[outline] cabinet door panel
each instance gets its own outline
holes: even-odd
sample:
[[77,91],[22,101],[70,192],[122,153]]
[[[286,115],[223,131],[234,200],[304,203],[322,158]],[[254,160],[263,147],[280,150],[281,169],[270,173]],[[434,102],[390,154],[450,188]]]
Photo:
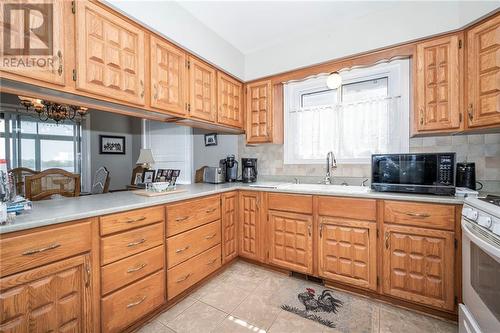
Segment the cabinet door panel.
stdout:
[[189,58],[190,68],[190,81],[189,85],[190,89],[190,94],[189,113],[191,117],[213,122],[216,120],[216,86],[217,82],[215,69],[204,63],[192,57]]
[[77,8],[76,13],[76,52],[77,74],[76,87],[81,90],[116,99],[120,101],[132,103],[139,105],[144,105],[144,69],[145,65],[144,54],[144,32],[138,28],[96,5],[87,1],[76,1]]
[[0,332],[92,332],[91,296],[90,265],[89,255],[83,255],[0,279],[0,311],[1,315]]
[[467,76],[468,123],[468,127],[496,126],[500,125],[500,19],[500,15],[496,16],[482,24],[475,27],[467,32],[467,63]]
[[218,83],[218,106],[217,119],[218,123],[241,128],[243,125],[243,103],[242,84],[228,76],[220,72],[217,73]]
[[454,253],[453,232],[386,224],[384,228],[383,273],[383,290],[386,294],[423,304],[445,309],[452,310],[454,306]]
[[[38,29],[36,33],[30,33],[28,37],[31,55],[21,55],[17,56],[17,53],[11,56],[4,50],[5,59],[15,58],[14,64],[19,66],[7,71],[8,66],[1,66],[2,70],[21,76],[56,84],[61,85],[65,84],[64,74],[66,68],[65,64],[67,55],[64,45],[64,39],[66,36],[66,27],[63,21],[65,2],[60,0],[44,1],[51,4],[51,7],[45,7],[53,12],[46,15],[45,19],[52,18],[52,35],[48,36],[43,34],[42,29]],[[11,23],[1,22],[4,24],[2,35],[10,36],[11,48],[21,48],[26,47],[26,45],[19,45],[14,41],[24,40],[25,36],[23,23],[15,20],[15,15],[11,13]],[[47,43],[45,39],[52,41],[52,49],[48,50],[46,55],[35,55],[31,48],[39,48],[43,50]],[[35,63],[44,64],[41,66],[32,66],[25,62],[27,58],[41,59]],[[35,22],[38,18],[36,16],[37,11],[31,11],[32,18]],[[23,63],[27,66],[18,65]]]
[[263,81],[252,83],[247,85],[246,110],[247,113],[246,118],[246,134],[248,143],[257,143],[268,142],[272,140],[271,134],[272,124],[272,86],[271,81]]
[[239,237],[239,255],[250,259],[259,260],[260,246],[260,208],[260,194],[257,192],[240,192],[239,199],[239,231],[238,229]]
[[269,262],[273,264],[299,272],[308,274],[312,274],[312,216],[308,215],[284,212],[270,210],[269,213]]
[[320,217],[319,222],[320,230],[318,251],[319,249],[319,272],[320,276],[345,283],[375,290],[377,289],[376,281],[377,277],[376,270],[376,223],[368,221],[360,221],[340,218],[328,217]]
[[441,130],[448,130],[460,128],[460,119],[461,105],[459,95],[460,85],[459,36],[455,35],[417,44],[417,53],[416,58],[417,62],[416,89],[416,112],[418,112],[418,131]]
[[238,256],[238,239],[237,235],[238,219],[238,199],[237,192],[222,194],[222,258],[224,263]]
[[160,109],[184,115],[187,111],[185,106],[186,102],[186,57],[184,52],[173,46],[153,36],[151,38],[151,106]]

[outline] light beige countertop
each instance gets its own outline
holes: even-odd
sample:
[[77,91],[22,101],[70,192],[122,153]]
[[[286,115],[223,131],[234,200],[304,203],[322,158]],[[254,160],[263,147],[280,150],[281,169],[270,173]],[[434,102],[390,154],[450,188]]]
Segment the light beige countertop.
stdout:
[[377,192],[366,189],[366,193],[350,193],[342,190],[336,191],[334,187],[326,191],[316,186],[308,190],[306,186],[294,187],[287,183],[267,183],[263,182],[250,185],[241,183],[205,184],[200,183],[187,185],[178,185],[178,189],[185,189],[184,192],[154,197],[146,197],[137,195],[129,191],[118,192],[69,198],[56,199],[33,202],[33,209],[16,217],[14,221],[8,224],[0,225],[0,234],[29,229],[92,217],[168,203],[236,190],[240,189],[272,192],[352,197],[422,202],[450,204],[463,204],[463,198],[447,196],[426,195]]

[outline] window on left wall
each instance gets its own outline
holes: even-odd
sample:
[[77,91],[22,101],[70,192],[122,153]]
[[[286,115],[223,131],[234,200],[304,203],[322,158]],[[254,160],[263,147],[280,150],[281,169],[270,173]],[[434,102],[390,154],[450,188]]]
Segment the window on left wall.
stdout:
[[60,168],[70,172],[81,173],[82,168],[81,157],[82,125],[74,123],[65,123],[57,125],[55,122],[44,122],[32,117],[26,115],[8,112],[5,112],[0,115],[0,156],[4,156],[8,161],[8,168],[24,167],[36,170],[41,171],[51,168]]

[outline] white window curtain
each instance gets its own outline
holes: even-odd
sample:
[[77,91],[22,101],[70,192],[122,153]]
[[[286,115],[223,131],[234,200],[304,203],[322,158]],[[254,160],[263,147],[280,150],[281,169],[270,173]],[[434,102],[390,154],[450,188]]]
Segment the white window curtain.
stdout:
[[[324,163],[325,156],[329,151],[333,151],[337,157],[338,162],[354,164],[370,162],[371,154],[380,153],[399,153],[408,151],[409,138],[408,93],[401,95],[401,89],[395,89],[394,85],[399,83],[399,79],[393,76],[390,83],[391,88],[386,96],[358,100],[351,102],[342,103],[340,98],[333,104],[308,107],[301,107],[302,103],[298,102],[301,95],[324,89],[323,84],[326,76],[321,76],[300,84],[285,85],[285,164],[305,164]],[[359,82],[365,79],[367,74],[373,77],[372,73],[364,73],[361,69],[347,82]]]

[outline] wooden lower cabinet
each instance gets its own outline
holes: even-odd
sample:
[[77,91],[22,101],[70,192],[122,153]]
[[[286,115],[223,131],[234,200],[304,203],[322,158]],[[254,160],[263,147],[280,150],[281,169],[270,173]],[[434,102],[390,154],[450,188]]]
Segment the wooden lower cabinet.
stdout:
[[318,266],[320,276],[324,278],[360,287],[377,290],[377,267],[376,254],[377,234],[375,221],[362,221],[333,217],[325,217],[319,216],[319,223]]
[[295,271],[307,274],[312,274],[313,264],[312,227],[313,217],[310,215],[269,210],[268,214],[269,258],[269,263]]
[[422,304],[453,311],[455,304],[454,298],[455,294],[454,273],[454,232],[406,226],[385,224],[383,228],[384,241],[383,248],[383,290],[385,294]]
[[261,260],[261,248],[262,244],[261,229],[261,193],[252,191],[242,191],[239,195],[239,218],[238,223],[239,245],[239,255],[246,258],[256,260]]
[[238,237],[237,232],[238,222],[238,196],[237,192],[233,192],[229,193],[222,194],[222,259],[223,263],[230,261],[238,256]]
[[36,268],[0,279],[0,332],[93,332],[92,302],[92,281],[90,271],[90,254],[85,254]]

